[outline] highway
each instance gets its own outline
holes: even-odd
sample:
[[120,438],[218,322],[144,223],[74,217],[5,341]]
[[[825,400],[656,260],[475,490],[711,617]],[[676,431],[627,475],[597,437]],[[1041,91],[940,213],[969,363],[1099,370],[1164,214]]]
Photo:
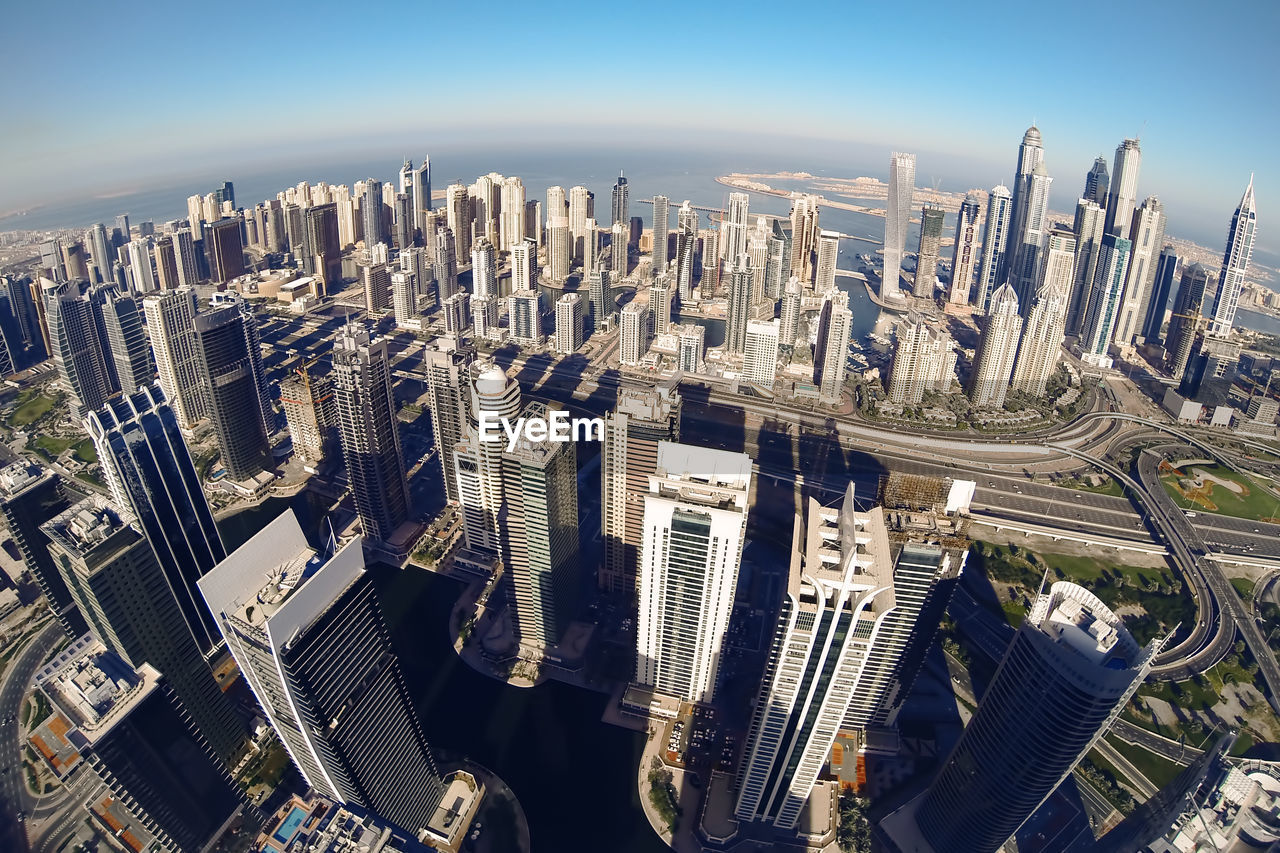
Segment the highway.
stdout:
[[[1266,684],[1272,706],[1280,711],[1280,666],[1253,618],[1216,561],[1211,558],[1208,548],[1182,512],[1175,507],[1159,481],[1158,466],[1162,456],[1146,449],[1138,459],[1138,471],[1145,489],[1156,498],[1152,503],[1153,515],[1162,516],[1196,555],[1195,567],[1216,600],[1219,626],[1216,652],[1222,651],[1221,659],[1233,643],[1238,630],[1259,667],[1259,672]],[[1184,662],[1189,668],[1198,665],[1192,658]]]
[[3,810],[0,814],[0,847],[7,851],[25,851],[29,849],[24,825],[27,815],[35,801],[27,789],[21,759],[22,746],[19,742],[19,724],[21,708],[31,680],[44,658],[63,637],[61,626],[51,618],[32,638],[11,663],[5,672],[0,692],[0,797],[3,801]]

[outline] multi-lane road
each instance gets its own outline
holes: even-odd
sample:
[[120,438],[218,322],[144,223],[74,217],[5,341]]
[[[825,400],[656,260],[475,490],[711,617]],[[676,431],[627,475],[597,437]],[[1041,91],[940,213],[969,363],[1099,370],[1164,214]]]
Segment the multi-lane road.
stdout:
[[24,851],[28,849],[25,825],[29,810],[35,801],[27,788],[22,769],[22,746],[19,741],[20,710],[31,680],[44,658],[63,636],[61,626],[51,618],[32,638],[10,664],[4,675],[0,692],[0,798],[3,802],[0,818],[0,847],[7,851]]

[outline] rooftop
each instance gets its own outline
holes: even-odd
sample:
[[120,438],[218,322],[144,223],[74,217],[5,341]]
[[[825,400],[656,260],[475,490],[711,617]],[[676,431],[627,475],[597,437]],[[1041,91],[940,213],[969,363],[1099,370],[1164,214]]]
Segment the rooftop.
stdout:
[[132,529],[133,517],[106,498],[95,494],[83,499],[41,526],[42,530],[57,544],[72,555],[83,558],[123,530]]
[[38,465],[24,461],[18,461],[0,469],[0,498],[8,499],[15,497],[27,489],[52,477],[52,472]]
[[279,516],[198,581],[198,585],[211,610],[252,626],[265,629],[269,622],[271,635],[286,643],[298,631],[310,625],[364,570],[361,537],[356,537],[327,560],[310,547],[292,509]]
[[49,698],[70,725],[62,734],[68,743],[78,748],[91,745],[151,693],[159,683],[161,674],[147,663],[135,669],[90,634],[85,634],[36,674],[35,683]]

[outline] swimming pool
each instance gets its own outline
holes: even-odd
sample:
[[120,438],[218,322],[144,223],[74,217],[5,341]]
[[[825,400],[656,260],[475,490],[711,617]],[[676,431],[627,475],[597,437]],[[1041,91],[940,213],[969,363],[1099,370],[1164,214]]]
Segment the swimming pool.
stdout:
[[295,806],[290,813],[280,825],[272,837],[283,844],[288,844],[305,819],[306,813],[304,809]]

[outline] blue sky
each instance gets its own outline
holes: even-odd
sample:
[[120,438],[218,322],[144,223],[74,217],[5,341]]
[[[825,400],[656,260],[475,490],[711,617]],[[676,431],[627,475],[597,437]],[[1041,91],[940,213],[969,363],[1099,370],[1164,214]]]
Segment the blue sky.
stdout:
[[[1021,132],[1034,118],[1043,132],[1057,207],[1065,210],[1095,155],[1110,157],[1119,139],[1140,133],[1145,154],[1139,194],[1159,194],[1174,221],[1226,224],[1251,170],[1255,171],[1261,218],[1280,191],[1275,43],[1280,31],[1280,4],[1228,2],[1017,4],[929,3],[857,5],[850,3],[308,3],[221,2],[138,5],[23,0],[3,12],[9,38],[0,54],[0,212],[80,191],[102,191],[179,174],[194,163],[232,171],[287,157],[322,156],[399,146],[428,151],[433,143],[649,144],[670,148],[777,150],[780,168],[804,169],[809,153],[851,147],[851,172],[886,162],[889,150],[915,151],[923,174],[961,175],[980,187],[1008,181]],[[1278,244],[1263,226],[1259,246]]]

